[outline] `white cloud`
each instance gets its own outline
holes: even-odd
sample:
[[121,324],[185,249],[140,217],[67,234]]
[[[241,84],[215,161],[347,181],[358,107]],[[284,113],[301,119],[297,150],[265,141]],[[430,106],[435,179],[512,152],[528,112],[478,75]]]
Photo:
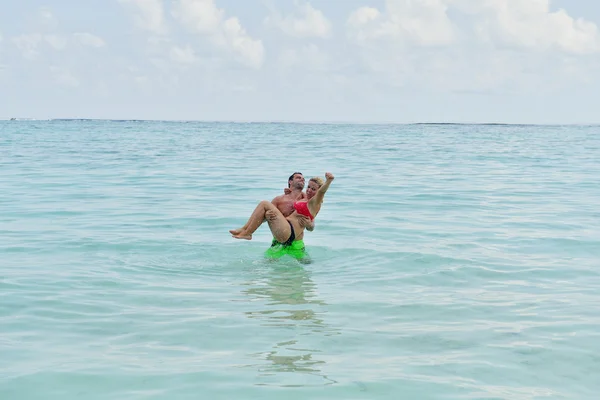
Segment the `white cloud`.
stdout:
[[356,53],[366,71],[386,85],[448,91],[520,93],[534,93],[542,89],[564,87],[586,79],[583,75],[593,73],[590,60],[579,55],[600,52],[600,37],[596,25],[586,20],[571,18],[565,10],[550,11],[549,0],[386,0],[385,8],[361,7],[351,12],[346,22],[348,38],[358,46]]
[[202,34],[213,34],[219,31],[224,14],[224,10],[218,9],[213,0],[180,0],[175,3],[172,15],[177,19],[190,31]]
[[[46,34],[35,33],[31,34],[25,34],[13,37],[12,41],[22,53],[23,57],[33,60],[39,56],[43,48],[42,45],[45,43],[53,49],[59,51],[63,50],[70,44],[70,38],[56,34]],[[86,46],[97,47],[101,47],[105,45],[105,42],[100,38],[89,33],[76,33],[72,35],[72,40]]]
[[330,36],[332,29],[332,24],[321,11],[314,8],[309,2],[296,5],[297,11],[295,15],[282,16],[276,13],[265,20],[265,23],[269,25],[272,24],[277,27],[286,34],[291,36],[301,38],[316,37],[325,38]]
[[170,52],[170,58],[174,61],[178,63],[185,64],[192,64],[196,61],[196,57],[194,51],[189,45],[183,48],[176,46],[173,47]]
[[156,34],[165,34],[167,30],[162,0],[119,0],[120,3],[128,5],[136,9],[137,13],[134,17],[134,22],[136,26],[142,29],[147,30]]
[[375,8],[366,6],[359,8],[352,13],[348,19],[348,23],[351,27],[358,28],[369,23],[378,19],[381,14],[379,10]]
[[52,34],[48,35],[44,35],[44,39],[48,44],[49,42],[50,46],[57,50],[64,50],[67,45],[67,40],[64,36]]
[[386,11],[382,13],[378,10],[370,7],[362,7],[351,13],[347,22],[350,36],[360,43],[375,39],[389,39],[397,41],[399,44],[429,46],[448,45],[456,39],[455,28],[446,13],[447,9],[446,0],[431,0],[423,1],[401,0],[386,0]]
[[238,61],[250,67],[257,68],[261,68],[264,58],[264,47],[261,40],[253,39],[241,25],[240,20],[236,17],[232,17],[224,19],[225,14],[223,10],[217,8],[213,0],[179,0],[175,2],[172,13],[175,19],[179,21],[183,26],[191,32],[203,35],[208,36],[214,45],[228,52],[233,53]]
[[262,41],[252,39],[246,32],[236,17],[231,17],[226,20],[223,25],[224,34],[229,48],[236,54],[239,61],[251,67],[258,68],[262,65],[264,56],[264,49]]
[[596,25],[583,19],[574,19],[563,9],[551,13],[549,0],[490,0],[483,2],[472,0],[450,0],[458,10],[471,15],[474,29],[479,39],[497,46],[507,46],[524,49],[547,50],[556,50],[568,53],[579,54],[591,53],[600,51],[600,39]]
[[76,41],[85,46],[95,47],[97,48],[105,46],[105,41],[101,38],[92,34],[88,33],[74,33],[73,36]]
[[[429,46],[448,46],[457,44],[483,44],[497,48],[509,48],[542,51],[558,51],[575,54],[586,54],[600,51],[600,37],[596,24],[582,19],[574,19],[563,10],[550,12],[549,0],[431,0],[424,1],[400,0],[386,0],[384,11],[369,7],[362,7],[351,13],[347,21],[348,34],[357,44],[364,44],[370,41],[386,39],[394,41],[396,45]],[[449,16],[449,10],[461,14],[461,25],[453,23]]]
[[37,28],[42,30],[53,31],[57,29],[59,24],[57,19],[49,8],[43,7],[38,10],[37,17]]
[[30,59],[34,59],[39,55],[38,46],[44,37],[40,34],[24,34],[12,38],[12,41],[22,53],[23,57]]

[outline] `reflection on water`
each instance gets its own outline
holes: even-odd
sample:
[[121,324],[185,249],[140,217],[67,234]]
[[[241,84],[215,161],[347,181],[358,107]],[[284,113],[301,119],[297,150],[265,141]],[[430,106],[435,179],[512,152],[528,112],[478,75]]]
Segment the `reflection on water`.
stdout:
[[[248,296],[250,301],[261,304],[261,309],[244,313],[250,318],[261,320],[261,326],[274,328],[265,335],[280,338],[268,351],[252,355],[269,363],[257,365],[261,378],[278,377],[271,382],[261,379],[260,385],[303,386],[331,384],[336,382],[321,372],[326,362],[319,358],[324,337],[340,333],[326,325],[325,318],[327,303],[317,298],[316,284],[311,280],[309,271],[296,262],[278,262],[266,264],[256,271],[252,279],[244,284],[248,288],[242,292]],[[280,378],[281,373],[299,373],[304,376],[294,375],[295,384],[288,384]],[[309,378],[318,378],[317,382]]]

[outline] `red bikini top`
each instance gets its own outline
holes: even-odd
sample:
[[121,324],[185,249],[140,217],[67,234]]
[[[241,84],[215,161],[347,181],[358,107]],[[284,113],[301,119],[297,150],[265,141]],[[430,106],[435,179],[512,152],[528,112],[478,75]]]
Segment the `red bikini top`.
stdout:
[[310,218],[312,220],[314,220],[314,218],[310,212],[307,202],[300,202],[300,201],[294,203],[294,207],[296,211],[300,214]]

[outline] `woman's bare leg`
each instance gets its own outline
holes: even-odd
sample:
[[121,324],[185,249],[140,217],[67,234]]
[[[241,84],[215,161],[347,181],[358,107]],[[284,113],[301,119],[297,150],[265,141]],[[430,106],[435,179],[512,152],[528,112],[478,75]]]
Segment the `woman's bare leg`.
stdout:
[[[236,238],[242,239],[251,240],[252,234],[260,225],[265,218],[264,218],[266,211],[266,206],[265,204],[266,200],[262,200],[257,206],[246,223],[242,228],[230,230],[229,232]],[[253,229],[252,233],[248,233],[248,229],[252,223]],[[256,221],[260,221],[257,225]]]
[[[249,224],[249,220],[242,228],[234,229],[228,231],[233,235],[237,235],[241,233],[242,231],[247,230]],[[266,220],[266,219],[262,221],[263,222],[267,221]]]
[[234,238],[241,239],[250,240],[252,239],[252,235],[264,221],[266,212],[270,210],[278,214],[277,218],[273,221],[269,221],[269,226],[278,240],[287,234],[288,238],[291,233],[289,225],[282,213],[270,202],[266,200],[262,200],[257,206],[250,217],[247,223],[239,230],[231,230],[230,232]]
[[[249,225],[253,218],[254,214],[256,211],[260,206],[262,202],[255,208],[255,209],[249,220],[247,221],[243,227],[236,229],[229,230],[230,233],[235,236],[235,235],[239,235],[240,233],[245,231],[248,229]],[[266,219],[263,219],[263,221],[261,223],[266,221]]]
[[237,235],[247,228],[248,224],[248,221],[242,228],[234,229],[228,231],[233,235]]

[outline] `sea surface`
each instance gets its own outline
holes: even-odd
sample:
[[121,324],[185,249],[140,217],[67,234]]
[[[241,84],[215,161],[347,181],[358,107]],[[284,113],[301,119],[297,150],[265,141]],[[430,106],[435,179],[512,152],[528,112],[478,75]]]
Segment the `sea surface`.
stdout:
[[[420,125],[376,125],[55,120],[57,121],[0,121],[0,399],[287,399],[597,399],[600,394],[600,126]],[[293,259],[264,260],[271,238],[268,226],[262,226],[251,241],[233,239],[227,230],[242,226],[258,202],[282,194],[290,174],[296,170],[309,177],[335,174],[313,231],[304,237],[311,262],[305,265]]]

